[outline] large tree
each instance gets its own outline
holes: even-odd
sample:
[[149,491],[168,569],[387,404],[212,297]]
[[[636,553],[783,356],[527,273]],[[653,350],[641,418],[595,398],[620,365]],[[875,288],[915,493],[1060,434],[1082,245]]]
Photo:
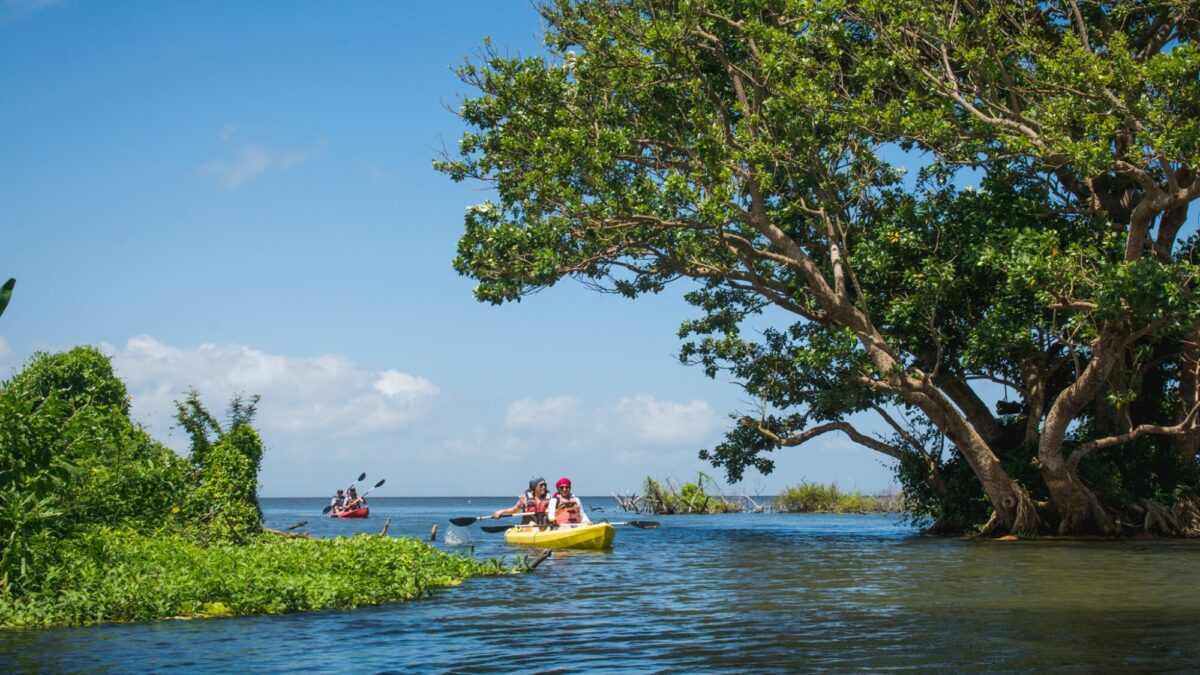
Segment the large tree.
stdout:
[[[769,451],[836,431],[896,459],[914,502],[945,521],[995,534],[1041,532],[1117,534],[1132,520],[1175,534],[1195,529],[1187,491],[1195,487],[1200,397],[1200,316],[1192,238],[1185,238],[1189,204],[1200,195],[1200,7],[1195,2],[1045,2],[737,0],[675,1],[566,0],[543,7],[549,56],[519,59],[488,50],[460,73],[481,95],[464,101],[461,114],[474,129],[439,167],[457,180],[476,179],[494,184],[497,199],[470,208],[455,267],[480,281],[476,294],[483,301],[512,301],[568,276],[633,297],[680,279],[694,280],[688,298],[703,314],[683,327],[683,360],[733,374],[763,404],[705,456],[737,479],[747,465],[770,471]],[[993,408],[982,381],[1003,386],[1013,399]],[[856,425],[865,415],[876,415],[882,435]],[[921,168],[908,178],[886,158]]]

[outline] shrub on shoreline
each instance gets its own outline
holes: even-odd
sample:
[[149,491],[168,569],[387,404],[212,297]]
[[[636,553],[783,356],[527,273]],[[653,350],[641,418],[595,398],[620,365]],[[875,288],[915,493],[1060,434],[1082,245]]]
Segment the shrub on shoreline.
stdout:
[[904,510],[902,497],[895,495],[864,495],[859,492],[847,493],[840,490],[835,483],[826,485],[802,481],[799,485],[787,487],[773,500],[773,508],[780,512],[866,513],[897,512]]
[[471,556],[443,552],[417,540],[371,535],[331,539],[292,538],[262,530],[256,480],[265,446],[252,424],[258,397],[234,397],[223,425],[204,407],[195,389],[177,406],[177,420],[192,438],[191,455],[181,458],[130,419],[127,387],[114,373],[109,358],[93,347],[79,347],[60,354],[37,353],[23,371],[0,385],[0,626],[55,626],[186,617],[265,614],[377,604],[416,597],[432,588],[457,584],[469,576],[507,572],[499,560],[476,561]]

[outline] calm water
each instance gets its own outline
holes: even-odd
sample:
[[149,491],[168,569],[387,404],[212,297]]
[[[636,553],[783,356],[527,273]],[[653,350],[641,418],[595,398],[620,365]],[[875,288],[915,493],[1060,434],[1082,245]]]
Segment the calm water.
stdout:
[[[740,515],[659,517],[660,530],[619,529],[614,549],[607,553],[557,553],[531,574],[475,579],[419,600],[366,609],[261,617],[0,633],[0,671],[175,672],[507,672],[606,671],[629,672],[769,672],[824,670],[928,670],[1193,671],[1200,666],[1200,542],[982,542],[921,536],[892,516]],[[511,559],[527,552],[505,546],[501,535],[447,525],[447,516],[481,514],[512,504],[508,499],[372,499],[372,517],[362,522],[320,518],[324,499],[264,499],[266,524],[277,529],[307,518],[307,531],[320,536],[379,531],[390,516],[390,535],[426,538],[437,522],[440,547]],[[607,498],[585,498],[594,518],[625,519]]]

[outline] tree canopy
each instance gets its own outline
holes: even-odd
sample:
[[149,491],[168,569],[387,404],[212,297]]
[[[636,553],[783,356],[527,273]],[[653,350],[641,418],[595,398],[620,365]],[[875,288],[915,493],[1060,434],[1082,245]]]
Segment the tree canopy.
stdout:
[[[743,415],[722,444],[701,454],[737,480],[747,466],[770,472],[770,453],[835,431],[895,459],[910,502],[950,531],[978,528],[986,534],[1051,532],[1116,534],[1150,527],[1169,534],[1196,532],[1200,314],[1194,282],[1198,269],[1188,207],[1200,194],[1200,6],[1193,2],[819,0],[561,0],[543,6],[548,56],[514,58],[490,48],[459,72],[479,94],[462,102],[461,115],[471,125],[458,154],[436,164],[454,180],[482,180],[495,187],[496,199],[469,208],[454,267],[479,281],[479,300],[509,302],[568,277],[633,298],[684,279],[699,316],[681,326],[682,360],[733,375],[762,406]],[[1012,397],[995,405],[980,383],[1002,384]],[[853,424],[863,413],[876,416],[882,434]],[[756,333],[747,324],[768,319],[773,327]],[[920,166],[909,177],[900,162]]]

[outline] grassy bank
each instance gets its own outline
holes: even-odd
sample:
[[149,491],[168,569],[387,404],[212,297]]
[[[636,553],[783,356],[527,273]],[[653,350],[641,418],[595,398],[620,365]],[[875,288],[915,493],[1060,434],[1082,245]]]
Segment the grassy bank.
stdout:
[[468,556],[445,553],[421,541],[373,535],[319,539],[284,538],[268,532],[248,543],[201,546],[184,537],[147,537],[131,531],[101,530],[61,542],[56,561],[49,565],[37,587],[21,595],[0,594],[0,625],[39,627],[179,618],[267,614],[371,605],[414,598],[434,588],[456,585],[469,576],[498,574],[507,571],[499,560],[476,560]]
[[861,513],[899,512],[904,510],[903,499],[898,495],[865,495],[859,492],[843,492],[835,484],[825,485],[805,482],[786,488],[775,498],[772,505],[775,510],[781,512]]

